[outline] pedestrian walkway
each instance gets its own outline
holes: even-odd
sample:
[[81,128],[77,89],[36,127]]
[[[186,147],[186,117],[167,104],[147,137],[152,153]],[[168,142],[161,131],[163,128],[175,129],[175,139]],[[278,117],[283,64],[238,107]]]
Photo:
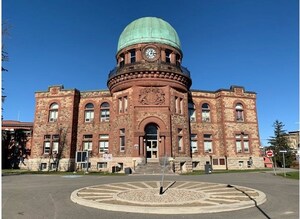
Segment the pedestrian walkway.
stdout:
[[158,214],[184,214],[211,213],[238,210],[253,207],[261,204],[266,201],[266,196],[263,192],[247,187],[215,183],[184,181],[165,181],[162,186],[160,181],[141,181],[137,182],[113,183],[82,188],[74,191],[71,195],[71,200],[77,204],[104,210],[139,213]]

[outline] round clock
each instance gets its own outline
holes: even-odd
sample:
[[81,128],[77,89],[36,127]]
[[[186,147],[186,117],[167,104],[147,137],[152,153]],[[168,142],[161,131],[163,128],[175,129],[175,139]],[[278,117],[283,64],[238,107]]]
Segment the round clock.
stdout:
[[145,50],[145,55],[147,58],[152,60],[156,58],[157,54],[156,50],[154,48],[150,47]]

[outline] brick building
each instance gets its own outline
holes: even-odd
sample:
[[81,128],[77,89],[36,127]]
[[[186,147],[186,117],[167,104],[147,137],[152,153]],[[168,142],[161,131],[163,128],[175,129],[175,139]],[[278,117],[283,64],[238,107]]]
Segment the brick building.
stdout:
[[247,91],[241,86],[233,86],[228,89],[222,89],[214,91],[190,90],[192,79],[188,70],[180,64],[183,56],[178,35],[172,26],[164,20],[153,17],[145,17],[136,20],[129,24],[120,35],[116,57],[116,67],[109,73],[107,82],[108,90],[82,91],[75,89],[65,89],[62,85],[49,87],[48,91],[36,92],[36,105],[31,154],[28,165],[32,169],[46,169],[52,165],[53,154],[58,154],[61,149],[59,170],[72,170],[76,168],[81,168],[83,164],[75,164],[76,151],[89,151],[89,161],[91,170],[111,171],[114,166],[133,169],[141,163],[158,162],[165,158],[172,163],[175,171],[190,171],[194,169],[202,169],[208,161],[214,169],[264,168],[263,159],[260,155],[260,145],[256,105],[256,93]]

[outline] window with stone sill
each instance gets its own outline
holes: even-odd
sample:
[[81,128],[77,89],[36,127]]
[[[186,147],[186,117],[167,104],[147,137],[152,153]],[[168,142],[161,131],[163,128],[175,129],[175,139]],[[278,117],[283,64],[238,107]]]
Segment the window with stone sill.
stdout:
[[236,152],[239,153],[250,153],[249,138],[248,134],[237,134],[235,135],[236,143]]
[[198,151],[197,139],[197,135],[195,134],[191,134],[190,145],[191,143],[191,149],[192,153],[197,153]]
[[89,134],[85,135],[83,137],[83,144],[82,142],[83,146],[83,151],[92,151],[92,141],[93,135]]
[[100,141],[99,139],[99,153],[108,153],[109,147],[109,135],[107,134],[101,134],[99,137]]
[[212,135],[210,134],[205,134],[203,135],[204,141],[204,152],[207,153],[213,153],[212,140]]

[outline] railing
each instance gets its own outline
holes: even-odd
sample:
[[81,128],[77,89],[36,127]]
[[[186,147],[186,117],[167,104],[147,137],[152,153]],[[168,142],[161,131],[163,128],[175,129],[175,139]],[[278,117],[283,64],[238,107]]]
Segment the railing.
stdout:
[[109,75],[109,79],[117,75],[122,69],[126,69],[126,68],[131,70],[149,69],[150,71],[153,67],[154,70],[154,68],[159,71],[159,70],[163,71],[168,70],[176,70],[185,75],[188,77],[190,77],[190,71],[185,67],[167,63],[152,64],[148,65],[138,63],[134,63],[132,64],[128,64],[121,67],[116,67],[110,71]]

